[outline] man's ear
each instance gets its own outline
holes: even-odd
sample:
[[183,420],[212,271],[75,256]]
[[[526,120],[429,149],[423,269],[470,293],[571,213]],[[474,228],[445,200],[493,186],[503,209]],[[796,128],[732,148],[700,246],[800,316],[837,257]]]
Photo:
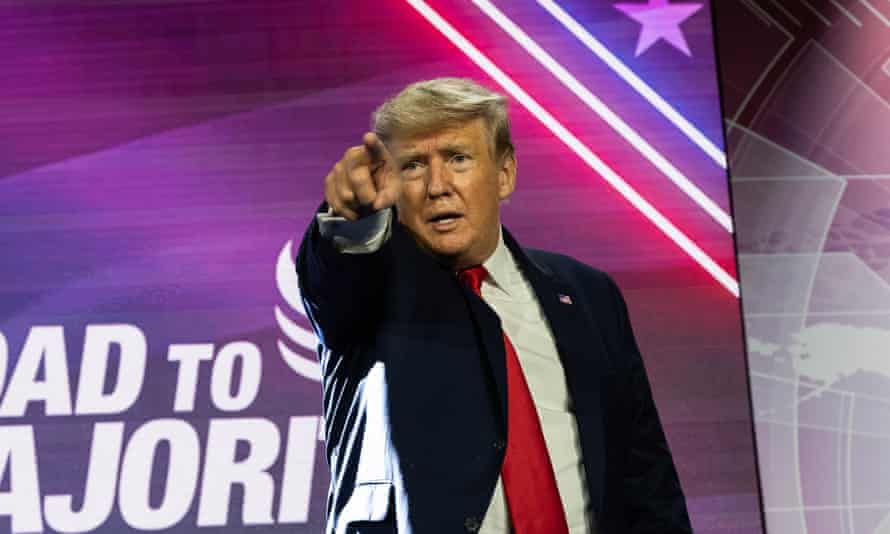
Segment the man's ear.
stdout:
[[516,183],[517,165],[516,159],[514,154],[510,153],[502,158],[498,175],[498,194],[499,200],[505,200],[511,195],[515,188]]

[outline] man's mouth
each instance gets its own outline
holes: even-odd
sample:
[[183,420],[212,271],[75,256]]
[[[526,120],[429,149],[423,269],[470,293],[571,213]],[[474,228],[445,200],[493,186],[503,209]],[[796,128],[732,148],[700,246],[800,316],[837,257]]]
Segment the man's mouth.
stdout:
[[460,213],[452,212],[444,212],[431,217],[429,221],[435,230],[451,230],[462,216]]

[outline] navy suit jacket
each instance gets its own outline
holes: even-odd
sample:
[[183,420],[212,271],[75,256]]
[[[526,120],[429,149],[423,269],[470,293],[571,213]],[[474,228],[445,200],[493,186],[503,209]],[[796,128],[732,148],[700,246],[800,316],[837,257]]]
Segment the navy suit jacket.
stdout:
[[[320,341],[327,456],[332,476],[327,506],[327,533],[374,532],[427,534],[477,532],[492,496],[506,450],[506,360],[499,318],[483,300],[459,283],[455,274],[418,248],[407,229],[394,222],[390,238],[376,253],[354,255],[339,253],[313,220],[300,247],[297,263],[301,294]],[[650,391],[650,387],[619,290],[606,274],[563,255],[521,248],[505,229],[504,241],[533,288],[555,338],[576,417],[592,516],[599,534],[670,534],[691,533],[684,497]]]

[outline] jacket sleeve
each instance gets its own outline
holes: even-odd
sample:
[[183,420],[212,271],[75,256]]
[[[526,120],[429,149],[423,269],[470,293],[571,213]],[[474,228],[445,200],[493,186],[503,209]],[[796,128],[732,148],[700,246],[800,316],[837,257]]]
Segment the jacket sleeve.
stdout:
[[[318,216],[313,218],[301,242],[296,262],[299,287],[307,313],[320,340],[326,346],[344,354],[350,345],[368,332],[377,316],[375,306],[379,306],[381,293],[386,284],[391,245],[388,238],[373,251],[364,253],[352,253],[343,250],[342,244],[335,243],[335,235],[322,235]],[[321,212],[326,211],[326,206],[322,205]]]
[[624,515],[628,534],[691,534],[692,530],[681,485],[656,408],[642,358],[632,331],[625,302],[616,285],[610,280],[619,317],[620,339],[624,356],[628,358],[627,384],[629,415],[628,439],[622,480]]

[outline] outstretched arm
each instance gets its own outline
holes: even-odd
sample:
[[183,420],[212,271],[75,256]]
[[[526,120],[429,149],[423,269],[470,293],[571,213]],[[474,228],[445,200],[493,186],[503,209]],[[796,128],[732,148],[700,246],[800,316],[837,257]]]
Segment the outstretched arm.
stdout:
[[387,267],[390,253],[387,244],[392,223],[392,208],[400,193],[400,180],[393,170],[392,160],[382,142],[372,133],[364,135],[362,145],[349,148],[325,178],[325,203],[310,225],[302,241],[297,259],[297,268],[301,291],[307,311],[321,339],[327,346],[342,350],[364,330],[374,315],[373,306],[386,283]]

